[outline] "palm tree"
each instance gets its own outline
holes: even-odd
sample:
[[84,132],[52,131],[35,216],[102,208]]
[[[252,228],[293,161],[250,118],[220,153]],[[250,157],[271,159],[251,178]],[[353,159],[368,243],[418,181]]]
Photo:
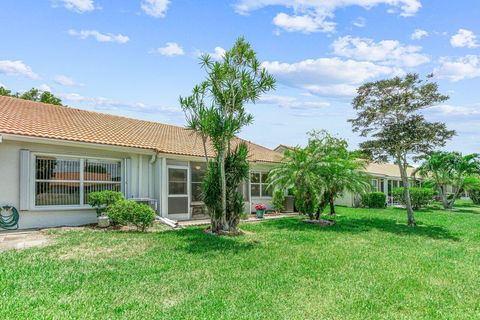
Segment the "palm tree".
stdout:
[[293,190],[295,198],[295,204],[297,209],[300,213],[308,215],[313,220],[316,213],[324,190],[323,184],[315,169],[316,165],[308,149],[299,147],[291,150],[286,150],[281,164],[270,171],[268,178],[269,183],[268,187],[272,189],[273,193],[282,192],[285,190]]
[[[480,174],[480,159],[478,154],[471,154],[463,156],[460,152],[450,152],[438,151],[424,157],[424,162],[414,171],[425,177],[428,177],[434,183],[440,194],[444,209],[452,209],[460,193],[464,191],[466,181],[469,176]],[[452,185],[453,191],[453,195],[449,198],[447,187]]]

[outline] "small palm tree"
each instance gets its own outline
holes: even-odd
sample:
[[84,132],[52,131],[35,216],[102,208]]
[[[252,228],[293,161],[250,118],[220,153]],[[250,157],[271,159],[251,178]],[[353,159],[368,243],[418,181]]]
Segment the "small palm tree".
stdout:
[[[430,179],[435,185],[441,197],[444,209],[452,209],[456,200],[464,189],[468,176],[477,175],[480,173],[480,159],[479,154],[471,154],[463,156],[460,152],[450,152],[438,151],[424,157],[424,162],[414,172]],[[453,195],[449,198],[447,186],[453,187]]]

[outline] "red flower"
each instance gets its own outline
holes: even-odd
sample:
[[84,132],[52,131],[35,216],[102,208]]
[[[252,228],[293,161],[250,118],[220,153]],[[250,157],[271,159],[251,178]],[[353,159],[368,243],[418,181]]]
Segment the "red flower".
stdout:
[[266,205],[262,204],[256,204],[255,207],[256,210],[266,210],[267,206],[266,208]]

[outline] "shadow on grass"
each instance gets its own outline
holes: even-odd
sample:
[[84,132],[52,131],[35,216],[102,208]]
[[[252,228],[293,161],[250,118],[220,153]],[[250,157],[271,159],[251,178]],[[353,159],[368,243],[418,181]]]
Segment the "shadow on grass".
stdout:
[[455,241],[459,241],[459,238],[453,235],[446,229],[439,226],[423,225],[419,225],[415,227],[409,227],[405,224],[399,223],[395,220],[372,217],[373,218],[355,218],[339,216],[335,218],[336,224],[332,226],[321,226],[304,223],[301,219],[290,218],[286,219],[280,219],[266,222],[264,227],[269,228],[287,229],[294,231],[306,231],[317,230],[321,232],[357,233],[368,232],[372,230],[376,230],[390,233],[402,236],[419,236],[437,239],[442,239]]
[[182,238],[183,244],[177,248],[183,250],[189,253],[198,254],[221,252],[239,253],[239,252],[251,250],[255,247],[255,242],[244,242],[244,236],[231,237],[227,236],[218,236],[205,233],[203,228],[187,228],[175,232],[175,235]]

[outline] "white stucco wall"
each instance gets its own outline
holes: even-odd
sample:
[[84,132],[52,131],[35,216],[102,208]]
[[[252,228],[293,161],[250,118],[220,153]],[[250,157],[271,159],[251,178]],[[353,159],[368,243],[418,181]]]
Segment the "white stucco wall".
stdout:
[[[51,154],[121,159],[131,158],[131,179],[127,183],[125,192],[128,197],[150,197],[160,200],[160,186],[159,181],[160,163],[158,159],[154,164],[150,166],[151,154],[139,154],[129,151],[115,151],[111,148],[103,146],[93,147],[87,147],[79,146],[74,143],[62,145],[24,141],[8,140],[4,138],[0,146],[0,206],[7,205],[12,205],[18,209],[20,208],[20,193],[25,191],[20,189],[20,150],[28,150],[32,153],[51,153]],[[19,229],[72,225],[80,225],[96,222],[96,215],[94,210],[86,208],[78,209],[46,209],[29,206],[28,210],[19,211],[20,218],[19,223]],[[29,183],[34,183],[32,178]]]

